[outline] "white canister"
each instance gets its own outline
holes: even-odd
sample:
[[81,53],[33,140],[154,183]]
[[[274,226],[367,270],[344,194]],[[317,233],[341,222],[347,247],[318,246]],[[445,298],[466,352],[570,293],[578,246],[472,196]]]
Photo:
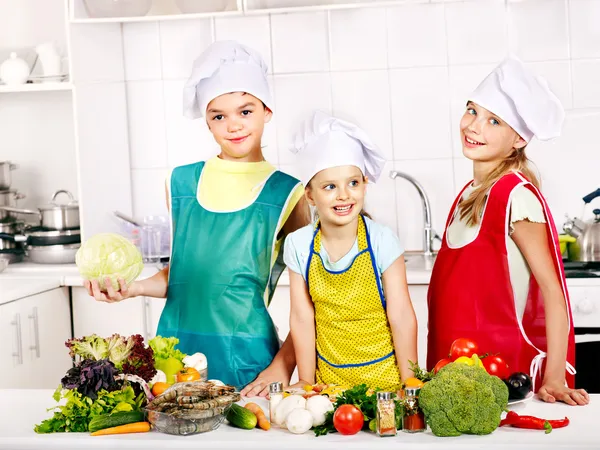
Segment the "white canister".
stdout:
[[25,60],[17,56],[16,52],[11,52],[10,57],[3,62],[0,66],[0,80],[7,85],[17,85],[26,83],[29,77],[31,69]]
[[37,53],[41,63],[43,71],[43,76],[55,76],[60,75],[61,71],[61,58],[55,46],[52,42],[46,42],[35,47],[36,53]]

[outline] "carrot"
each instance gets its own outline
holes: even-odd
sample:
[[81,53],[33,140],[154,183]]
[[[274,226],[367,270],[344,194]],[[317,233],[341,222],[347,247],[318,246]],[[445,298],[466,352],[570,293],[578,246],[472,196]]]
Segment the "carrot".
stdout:
[[270,429],[271,425],[269,421],[266,417],[264,412],[260,406],[255,403],[251,402],[244,405],[245,408],[249,410],[255,414],[258,420],[257,422],[257,426],[266,431]]
[[137,433],[146,432],[150,431],[150,422],[136,422],[123,425],[99,430],[90,434],[92,436],[97,436],[119,434]]

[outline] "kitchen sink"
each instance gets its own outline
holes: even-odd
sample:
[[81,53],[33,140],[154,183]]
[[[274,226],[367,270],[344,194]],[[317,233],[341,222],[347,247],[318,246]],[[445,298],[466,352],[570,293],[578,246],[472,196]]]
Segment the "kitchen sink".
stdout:
[[407,269],[412,270],[424,270],[431,271],[437,255],[435,250],[432,255],[425,255],[423,251],[404,251],[404,257]]

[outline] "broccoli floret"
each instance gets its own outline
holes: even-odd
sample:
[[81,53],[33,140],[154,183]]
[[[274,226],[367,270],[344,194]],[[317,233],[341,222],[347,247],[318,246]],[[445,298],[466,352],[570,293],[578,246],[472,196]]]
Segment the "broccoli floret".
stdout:
[[506,406],[508,399],[508,390],[502,381],[498,377],[490,376],[483,368],[462,364],[451,363],[442,368],[434,378],[423,386],[420,393],[420,403],[432,432],[437,436],[457,436],[461,434],[475,434],[482,435],[492,433],[499,425],[502,411]]

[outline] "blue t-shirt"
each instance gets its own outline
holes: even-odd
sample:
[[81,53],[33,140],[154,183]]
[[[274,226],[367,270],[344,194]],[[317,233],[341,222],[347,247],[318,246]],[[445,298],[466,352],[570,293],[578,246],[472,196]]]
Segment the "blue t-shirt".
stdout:
[[[405,252],[395,233],[389,228],[370,219],[365,217],[365,221],[377,267],[379,278],[393,262]],[[305,278],[308,261],[314,233],[314,225],[310,224],[288,235],[285,241],[284,252],[284,261],[289,270],[299,273]],[[320,253],[326,269],[332,271],[343,271],[349,267],[358,253],[358,241],[356,240],[351,250],[338,261],[332,263],[323,244]]]

